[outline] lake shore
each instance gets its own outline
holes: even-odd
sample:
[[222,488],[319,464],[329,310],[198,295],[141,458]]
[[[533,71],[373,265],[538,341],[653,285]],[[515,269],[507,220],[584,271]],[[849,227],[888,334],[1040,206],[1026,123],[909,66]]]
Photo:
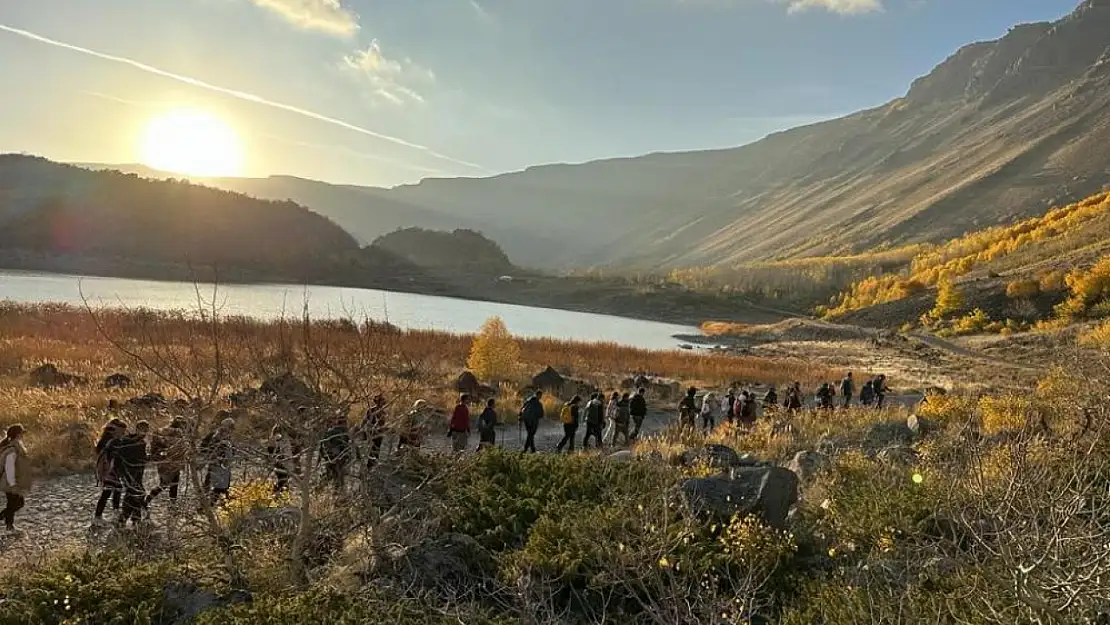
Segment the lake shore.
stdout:
[[446,297],[479,302],[489,302],[614,316],[695,327],[709,318],[750,323],[773,323],[786,317],[779,312],[762,309],[741,299],[698,293],[670,285],[632,285],[616,280],[552,276],[525,272],[508,281],[491,276],[459,275],[381,275],[354,272],[305,276],[283,275],[251,268],[224,267],[217,270],[180,263],[148,263],[124,259],[89,256],[65,256],[16,253],[0,252],[0,269],[20,272],[175,282],[214,282],[239,285],[286,285],[343,287]]

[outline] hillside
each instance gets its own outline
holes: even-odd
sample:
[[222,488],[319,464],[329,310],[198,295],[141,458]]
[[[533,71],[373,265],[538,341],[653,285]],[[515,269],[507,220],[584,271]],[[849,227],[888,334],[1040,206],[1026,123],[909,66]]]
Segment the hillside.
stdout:
[[392,232],[374,240],[370,247],[383,250],[408,261],[417,266],[442,272],[465,273],[496,276],[513,272],[515,268],[498,245],[478,232],[460,229],[449,232],[411,228],[407,228]]

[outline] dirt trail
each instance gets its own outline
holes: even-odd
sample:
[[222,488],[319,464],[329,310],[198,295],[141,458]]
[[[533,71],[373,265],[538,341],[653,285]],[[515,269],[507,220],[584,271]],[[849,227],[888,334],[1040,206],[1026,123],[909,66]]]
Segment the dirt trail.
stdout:
[[[22,533],[21,537],[0,536],[0,571],[42,562],[46,558],[67,552],[80,552],[101,547],[120,535],[111,527],[92,528],[93,513],[99,493],[93,474],[78,474],[40,480],[35,484],[24,509],[17,513],[16,524]],[[152,506],[151,528],[154,533],[164,533],[173,521],[180,532],[202,531],[200,519],[196,514],[195,494],[183,487],[182,504],[179,510],[172,510],[165,492]],[[552,452],[564,434],[561,423],[546,421],[537,434],[537,447],[540,452]],[[523,435],[518,439],[518,426],[500,426],[497,438],[499,447],[510,450],[520,450],[523,445]],[[674,417],[669,411],[656,411],[645,420],[643,432],[648,434],[659,431]],[[428,436],[424,449],[445,454],[450,448],[450,442],[443,434]],[[146,471],[146,484],[148,491],[156,485],[155,471]],[[585,430],[582,426],[576,434],[576,449],[580,449]],[[116,516],[109,505],[104,519],[113,520]],[[476,447],[478,440],[476,434],[470,438],[470,451]],[[385,449],[396,449],[395,440],[387,439]],[[241,468],[236,473],[235,480],[246,478]],[[609,452],[628,447],[607,448]]]
[[961,357],[979,361],[980,363],[1020,370],[1031,373],[1037,373],[1041,370],[1032,366],[1010,360],[995,357],[985,353],[968,348],[934,335],[914,331],[910,336],[931,347]]

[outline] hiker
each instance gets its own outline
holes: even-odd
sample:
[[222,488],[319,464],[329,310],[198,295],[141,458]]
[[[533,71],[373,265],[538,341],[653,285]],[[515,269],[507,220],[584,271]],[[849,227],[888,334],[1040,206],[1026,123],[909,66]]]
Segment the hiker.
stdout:
[[843,408],[848,409],[854,396],[855,390],[853,375],[850,370],[840,384],[840,392],[843,399]]
[[103,522],[103,514],[109,500],[111,500],[113,509],[118,513],[121,504],[122,488],[118,477],[115,454],[115,442],[126,433],[127,424],[118,418],[112,418],[103,428],[95,447],[97,453],[96,468],[96,480],[101,489],[100,495],[94,513],[94,523],[98,524]]
[[829,382],[823,382],[816,393],[816,397],[819,407],[823,410],[831,410],[833,407],[833,399],[835,395],[835,392],[832,386]]
[[739,422],[744,426],[749,428],[755,425],[757,417],[757,404],[753,393],[745,390],[739,402]]
[[275,476],[274,495],[279,495],[288,489],[289,482],[293,474],[293,461],[296,454],[291,437],[286,435],[283,426],[276,423],[271,430],[270,437],[267,442],[266,453]]
[[479,443],[478,449],[495,446],[496,442],[496,428],[498,421],[498,417],[495,405],[495,400],[491,398],[487,400],[485,408],[479,417],[478,421]]
[[702,428],[707,432],[712,431],[715,426],[717,414],[720,410],[720,403],[717,399],[715,393],[709,392],[703,397],[701,410],[702,424]]
[[379,461],[385,435],[386,403],[384,395],[378,393],[373,399],[371,404],[359,429],[360,434],[367,444],[367,451],[366,466],[367,470],[372,469]]
[[586,406],[585,411],[586,433],[583,442],[583,449],[589,449],[591,437],[595,439],[598,448],[603,448],[603,439],[604,407],[602,403],[602,395],[599,393],[594,393]]
[[424,436],[424,422],[426,411],[426,401],[422,399],[414,401],[413,408],[404,415],[398,437],[397,451],[399,452],[406,447],[417,449],[422,445]]
[[455,407],[450,420],[448,435],[452,441],[452,449],[454,453],[461,453],[465,452],[468,445],[470,430],[470,412],[469,408],[470,396],[464,393],[460,397],[458,402]]
[[630,399],[629,406],[629,413],[634,425],[630,438],[634,441],[639,437],[643,424],[647,414],[646,388],[640,387],[634,396]]
[[783,406],[787,412],[792,414],[802,410],[803,404],[800,382],[795,381],[787,391]]
[[346,419],[343,415],[336,415],[325,432],[320,444],[320,456],[324,464],[326,480],[339,492],[343,492],[347,470],[352,452],[352,447]]
[[136,423],[134,432],[119,438],[115,446],[118,476],[124,491],[121,513],[116,522],[119,527],[124,527],[129,520],[136,526],[141,522],[146,498],[144,480],[145,468],[148,460],[147,440],[150,430],[150,423],[143,420]]
[[158,484],[146,497],[143,507],[148,509],[151,502],[168,488],[171,505],[175,505],[177,501],[182,471],[186,468],[189,451],[189,446],[186,439],[188,424],[184,417],[173,417],[169,425],[159,430],[152,438],[150,444],[150,459],[155,463],[158,477]]
[[771,385],[762,400],[764,413],[769,413],[775,410],[778,405],[778,397],[775,385]]
[[526,439],[524,445],[523,452],[536,453],[535,441],[535,437],[541,422],[544,417],[544,407],[542,402],[543,390],[537,390],[533,395],[528,398],[522,406],[519,415],[522,423],[526,431]]
[[889,389],[886,384],[886,378],[885,374],[881,374],[875,378],[873,385],[873,389],[875,397],[875,402],[876,408],[881,409],[883,408],[886,395],[889,391]]
[[616,434],[616,424],[619,412],[619,406],[620,396],[618,392],[613,392],[610,397],[608,402],[605,407],[606,430],[604,434],[604,439],[608,444],[612,445]]
[[6,531],[10,534],[17,534],[14,524],[15,514],[25,505],[25,499],[31,488],[32,475],[27,452],[22,440],[26,429],[20,424],[13,424],[7,428],[5,436],[0,442],[0,473],[4,474],[0,487],[5,496],[5,506],[0,515],[3,519]]
[[556,447],[556,451],[561,452],[569,443],[568,453],[573,453],[574,451],[576,433],[578,429],[580,420],[580,410],[581,396],[575,395],[569,402],[562,407],[560,415],[564,431],[564,435]]
[[224,418],[216,429],[206,436],[201,445],[202,451],[206,465],[206,472],[205,485],[212,505],[216,505],[228,495],[232,479],[231,468],[233,449],[231,438],[236,422],[230,418]]
[[679,402],[679,410],[680,424],[684,427],[694,429],[698,412],[696,401],[697,388],[691,386],[687,391],[686,396]]
[[873,405],[875,399],[874,386],[873,380],[868,380],[863,386],[860,392],[860,404],[866,407]]
[[[739,398],[736,393],[735,387],[730,387],[726,393],[723,408],[725,416],[729,423],[733,423],[735,419],[739,414],[737,402]],[[741,396],[746,392],[745,391],[741,393]]]
[[631,442],[629,430],[631,417],[630,412],[631,397],[629,393],[624,393],[617,402],[617,410],[612,440],[612,445],[617,446],[617,436],[623,437],[623,444],[627,445]]

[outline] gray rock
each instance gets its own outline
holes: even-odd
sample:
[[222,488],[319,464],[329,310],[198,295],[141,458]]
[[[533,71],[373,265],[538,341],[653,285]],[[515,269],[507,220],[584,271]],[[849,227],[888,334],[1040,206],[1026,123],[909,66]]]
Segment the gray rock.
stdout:
[[48,363],[40,366],[33,370],[29,375],[29,383],[32,387],[48,389],[85,384],[87,381],[82,377],[62,372],[53,364]]
[[709,444],[702,447],[685,450],[682,454],[682,462],[684,466],[690,466],[699,463],[704,463],[714,469],[726,470],[734,467],[751,466],[750,460],[746,463],[736,451],[727,446],[715,444]]
[[820,452],[810,451],[799,451],[785,467],[795,473],[802,482],[807,482],[813,479],[814,476],[828,465],[828,457]]
[[928,436],[940,430],[939,424],[927,419],[921,417],[916,414],[913,414],[908,417],[906,425],[915,437],[923,437]]
[[250,594],[244,591],[234,591],[223,597],[205,589],[201,588],[190,582],[169,583],[163,590],[163,599],[162,618],[160,622],[164,625],[183,625],[191,622],[204,612],[216,608],[243,603],[249,603],[252,599]]
[[467,594],[488,587],[496,576],[497,567],[492,555],[473,538],[464,534],[449,533],[426,540],[405,550],[402,554],[394,554],[394,571],[410,583],[426,589],[453,594]]
[[120,373],[116,373],[107,377],[104,381],[104,388],[113,388],[124,389],[132,386],[132,379],[127,375]]
[[798,501],[799,483],[797,475],[786,469],[777,467],[737,468],[730,477],[689,478],[682,483],[681,489],[691,510],[697,514],[710,516],[718,522],[727,523],[734,515],[757,515],[770,526],[780,528],[785,527],[789,510]]
[[607,458],[612,461],[623,462],[629,462],[633,460],[633,453],[629,450],[623,450],[610,454]]
[[898,444],[909,444],[913,439],[913,433],[905,422],[898,421],[892,422],[880,422],[872,424],[866,433],[865,440],[868,447],[874,449],[883,449]]

